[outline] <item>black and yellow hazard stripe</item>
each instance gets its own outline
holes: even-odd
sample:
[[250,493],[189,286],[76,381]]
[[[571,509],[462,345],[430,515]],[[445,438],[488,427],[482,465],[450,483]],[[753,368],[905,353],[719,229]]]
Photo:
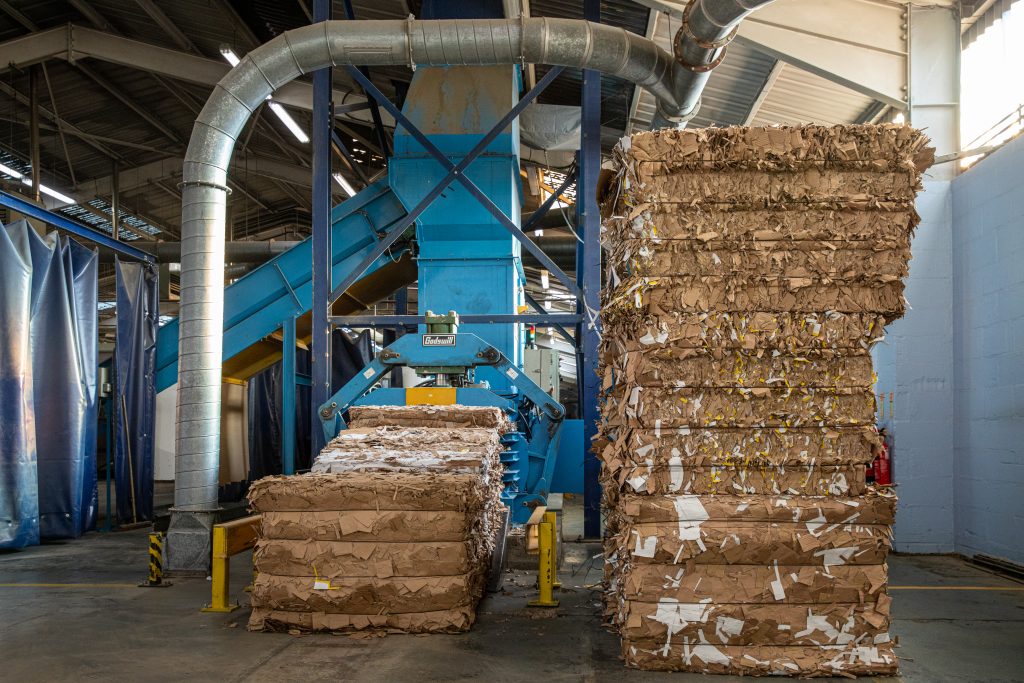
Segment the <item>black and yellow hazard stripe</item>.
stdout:
[[163,557],[164,537],[162,533],[158,532],[149,534],[149,568],[148,579],[144,585],[153,586],[160,586],[163,582],[163,574],[162,563]]

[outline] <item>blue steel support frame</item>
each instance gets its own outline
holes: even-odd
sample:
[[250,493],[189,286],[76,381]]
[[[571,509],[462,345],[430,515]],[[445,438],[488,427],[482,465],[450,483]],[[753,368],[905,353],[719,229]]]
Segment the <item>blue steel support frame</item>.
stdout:
[[283,333],[282,348],[283,353],[282,361],[282,473],[286,475],[295,474],[296,423],[296,387],[297,383],[296,368],[296,320],[294,316],[283,321],[282,328]]
[[447,170],[447,174],[402,221],[398,223],[378,245],[331,293],[331,302],[337,300],[357,278],[397,240],[448,186],[454,180],[460,182],[494,217],[510,233],[574,294],[579,295],[578,287],[530,238],[465,175],[464,171],[486,148],[562,71],[564,67],[556,67],[550,70],[540,82],[524,96],[458,164],[454,164],[392,103],[356,68],[347,66],[349,74],[407,130],[441,166]]
[[[316,408],[331,396],[331,327],[329,319],[329,309],[333,300],[327,300],[331,288],[331,155],[331,134],[333,127],[331,109],[332,69],[318,69],[313,76],[313,107],[312,128],[313,162],[312,213],[312,258],[313,262],[311,319],[312,323],[312,341],[311,440],[313,457],[323,449],[322,431]],[[313,0],[313,22],[317,23],[330,20],[332,0]],[[294,412],[294,401],[291,406],[284,402],[284,413]]]
[[155,256],[144,251],[130,246],[130,243],[122,242],[105,233],[39,206],[26,199],[4,191],[0,191],[0,205],[29,217],[46,223],[54,227],[99,244],[127,257],[148,262],[156,262]]
[[[578,383],[584,432],[584,534],[585,538],[601,538],[601,490],[599,482],[600,464],[592,448],[592,439],[596,436],[598,420],[598,356],[601,330],[599,318],[601,273],[600,219],[596,193],[601,162],[600,121],[601,75],[599,71],[584,69],[583,73],[582,94],[582,132],[577,200],[583,242],[577,258],[577,278],[582,290],[582,296],[577,298],[577,310],[581,317],[578,329],[578,351],[581,355],[579,366],[580,376]],[[600,0],[584,0],[584,20],[600,23]]]

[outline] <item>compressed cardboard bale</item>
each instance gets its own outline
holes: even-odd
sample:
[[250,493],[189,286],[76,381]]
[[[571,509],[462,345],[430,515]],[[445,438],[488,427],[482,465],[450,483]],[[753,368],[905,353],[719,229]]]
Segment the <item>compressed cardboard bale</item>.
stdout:
[[467,541],[445,542],[434,541],[420,542],[378,542],[263,540],[258,542],[254,552],[254,565],[257,572],[280,576],[308,577],[311,567],[315,569],[315,576],[332,580],[344,577],[371,576],[379,578],[462,575],[473,571],[473,547]]
[[320,612],[293,612],[254,607],[250,621],[250,630],[320,632],[348,633],[368,630],[399,633],[456,633],[468,630],[475,621],[475,609],[471,607],[460,607],[454,609],[413,613],[355,614],[339,614]]
[[668,310],[711,312],[765,311],[770,312],[835,311],[842,313],[875,313],[883,316],[887,322],[901,317],[905,311],[904,286],[902,281],[880,282],[849,281],[836,279],[826,283],[807,277],[786,277],[774,276],[739,278],[716,276],[666,276],[662,277],[633,277],[623,280],[622,288],[604,299],[603,306],[613,310],[617,308],[633,308],[640,314]]
[[930,147],[928,138],[914,128],[896,124],[870,125],[822,125],[809,124],[800,126],[703,128],[699,129],[667,129],[624,138],[617,150],[623,155],[621,161],[638,177],[662,175],[683,169],[699,170],[722,167],[755,169],[767,172],[799,168],[836,168],[882,170],[912,169],[921,174],[934,160],[934,149]]
[[512,425],[505,412],[495,407],[456,405],[412,405],[410,406],[353,406],[349,408],[350,428],[354,429],[378,427],[392,428],[411,427],[424,427],[449,429],[466,428],[478,428],[498,430],[503,433],[510,430]]
[[881,447],[881,440],[874,426],[814,427],[740,428],[729,427],[695,428],[622,429],[616,433],[616,438],[603,444],[599,456],[608,472],[643,466],[666,466],[684,464],[695,466],[724,465],[779,465],[799,463],[806,465],[866,464],[872,462]]
[[631,188],[630,199],[635,202],[657,202],[662,205],[676,203],[685,205],[697,203],[710,204],[753,205],[761,204],[769,206],[787,203],[827,204],[846,203],[870,197],[883,201],[912,201],[915,195],[916,172],[910,171],[884,171],[829,169],[826,173],[816,167],[797,170],[766,173],[761,170],[707,170],[697,175],[687,170],[663,175],[647,175],[643,183]]
[[898,673],[898,661],[890,641],[875,643],[872,637],[864,637],[854,643],[834,646],[721,646],[699,643],[675,643],[667,647],[653,643],[623,641],[622,654],[627,666],[649,670],[699,672],[709,674],[731,674],[745,676],[779,675],[798,676],[889,676]]
[[612,544],[626,551],[626,560],[639,564],[685,564],[692,561],[702,564],[768,564],[774,561],[787,565],[878,564],[884,562],[891,545],[891,531],[889,526],[848,523],[829,526],[812,534],[804,523],[775,522],[767,525],[762,522],[708,521],[703,522],[625,524],[612,540]]
[[254,581],[251,596],[254,606],[269,609],[294,612],[321,612],[339,614],[376,614],[438,611],[475,606],[482,589],[479,577],[467,575],[420,577],[390,577],[342,576],[331,580],[319,579],[311,573],[307,577],[281,576],[260,573]]
[[460,542],[469,534],[473,524],[473,516],[462,512],[448,511],[366,510],[299,512],[267,511],[262,514],[261,538],[268,539],[325,541],[344,541],[406,542],[422,539],[429,539],[434,542]]
[[686,350],[681,353],[671,349],[654,349],[613,355],[605,365],[605,383],[610,386],[671,387],[758,388],[789,387],[834,388],[871,388],[875,379],[870,355],[866,352],[852,354],[829,350],[816,350],[789,355],[736,351],[719,359],[710,353],[695,355]]
[[935,159],[926,136],[902,125],[811,127],[715,128],[646,133],[624,139],[614,151],[618,174],[605,206],[606,287],[602,302],[602,424],[595,448],[602,462],[603,501],[607,508],[605,616],[622,633],[625,663],[641,668],[749,675],[885,675],[898,670],[888,633],[887,558],[896,496],[865,485],[865,469],[879,451],[870,350],[884,335],[884,324],[903,315],[911,236],[920,219],[913,206],[922,171]]
[[601,480],[614,483],[622,492],[661,495],[677,493],[690,494],[781,494],[815,496],[860,496],[866,491],[865,465],[826,465],[812,469],[804,467],[798,462],[788,469],[785,465],[765,466],[723,466],[695,467],[682,465],[665,467],[645,466],[626,468],[614,473],[607,472]]
[[661,310],[643,312],[626,307],[601,311],[605,326],[604,345],[607,359],[631,351],[671,350],[682,357],[684,350],[693,350],[692,355],[708,353],[721,359],[738,350],[769,353],[776,351],[799,353],[821,349],[866,351],[872,342],[883,339],[884,318],[876,313],[794,312],[749,311],[745,312],[697,312]]
[[871,487],[866,494],[855,498],[759,495],[697,495],[673,496],[623,495],[618,501],[615,512],[637,523],[686,522],[699,522],[710,519],[744,522],[782,522],[803,523],[812,534],[827,525],[854,522],[863,524],[892,525],[895,517],[896,496],[888,490]]
[[694,564],[687,566],[625,563],[620,576],[621,594],[625,599],[646,602],[668,599],[684,602],[699,602],[703,600],[734,603],[773,603],[800,604],[874,602],[884,593],[888,575],[886,565],[851,565],[841,564],[829,566],[773,564],[769,565],[730,565]]
[[838,240],[803,240],[798,242],[779,240],[757,240],[747,243],[714,239],[704,240],[630,240],[621,240],[609,255],[606,266],[621,278],[631,276],[668,276],[683,273],[696,276],[715,276],[724,277],[755,272],[771,276],[830,278],[844,280],[883,281],[906,277],[909,271],[910,248],[906,241],[873,242],[869,244]]
[[807,605],[767,604],[680,603],[668,601],[653,603],[625,601],[619,619],[621,636],[636,646],[651,650],[686,642],[705,642],[716,645],[762,645],[819,647],[825,645],[842,645],[862,637],[887,632],[889,621],[888,605],[892,601],[887,596],[876,604],[842,603]]
[[501,519],[501,434],[512,426],[504,412],[496,408],[472,408],[461,415],[457,407],[405,406],[397,408],[359,408],[354,425],[331,441],[314,461],[312,474],[261,480],[250,489],[250,505],[265,516],[254,557],[258,575],[251,594],[254,611],[248,627],[254,630],[350,631],[364,629],[419,632],[452,632],[468,628],[473,623],[473,611],[482,594],[496,533]]
[[611,391],[602,409],[607,426],[654,428],[726,426],[731,427],[793,427],[830,425],[835,426],[853,426],[871,424],[875,413],[875,394],[869,389],[761,388],[746,389],[634,387],[623,397]]
[[693,205],[682,211],[679,206],[640,202],[621,207],[621,212],[613,213],[605,222],[607,235],[613,240],[611,250],[615,254],[615,243],[623,239],[648,241],[695,240],[702,242],[725,240],[741,244],[762,241],[833,241],[860,242],[865,248],[878,243],[899,246],[909,245],[909,236],[920,220],[912,205],[905,202],[889,202],[864,199],[842,205],[821,206],[804,204],[788,204],[771,208],[724,205],[709,206]]
[[250,488],[248,499],[250,507],[254,512],[283,511],[293,512],[310,511],[335,511],[380,510],[385,500],[385,509],[396,511],[447,511],[462,512],[479,510],[486,502],[477,473],[437,475],[430,473],[394,472],[351,472],[342,474],[319,474],[315,476],[270,476],[255,482]]

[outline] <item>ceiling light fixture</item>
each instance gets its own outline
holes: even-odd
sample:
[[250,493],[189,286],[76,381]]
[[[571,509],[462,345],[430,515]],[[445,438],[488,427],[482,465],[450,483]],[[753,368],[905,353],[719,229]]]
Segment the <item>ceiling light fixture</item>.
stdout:
[[349,197],[353,197],[356,193],[355,189],[351,185],[341,174],[336,172],[332,174],[333,179],[337,182],[348,195]]

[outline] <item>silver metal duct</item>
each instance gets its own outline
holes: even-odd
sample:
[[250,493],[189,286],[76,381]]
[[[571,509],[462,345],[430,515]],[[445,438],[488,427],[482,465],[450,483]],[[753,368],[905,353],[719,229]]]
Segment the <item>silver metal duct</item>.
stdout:
[[677,96],[674,102],[667,99],[659,99],[657,110],[651,125],[652,129],[667,127],[684,127],[700,108],[700,97],[712,70],[718,66],[725,56],[728,43],[732,40],[742,19],[757,9],[775,0],[692,0],[685,10],[682,24],[675,37],[673,45],[676,61],[672,89]]
[[[332,65],[391,65],[430,66],[540,63],[592,69],[637,83],[659,98],[659,109],[669,114],[688,111],[685,104],[688,100],[686,69],[650,40],[614,27],[576,20],[542,18],[524,18],[513,20],[380,21],[330,21],[291,30],[247,54],[217,85],[197,119],[183,165],[180,329],[175,491],[176,521],[172,518],[171,535],[178,530],[196,537],[209,526],[211,512],[217,508],[219,459],[225,217],[228,169],[237,137],[252,114],[271,93],[301,75]],[[203,548],[178,555],[171,542],[169,564],[172,570],[203,561]],[[703,10],[694,15],[694,26],[714,23],[719,14]],[[194,513],[192,521],[180,513]]]

